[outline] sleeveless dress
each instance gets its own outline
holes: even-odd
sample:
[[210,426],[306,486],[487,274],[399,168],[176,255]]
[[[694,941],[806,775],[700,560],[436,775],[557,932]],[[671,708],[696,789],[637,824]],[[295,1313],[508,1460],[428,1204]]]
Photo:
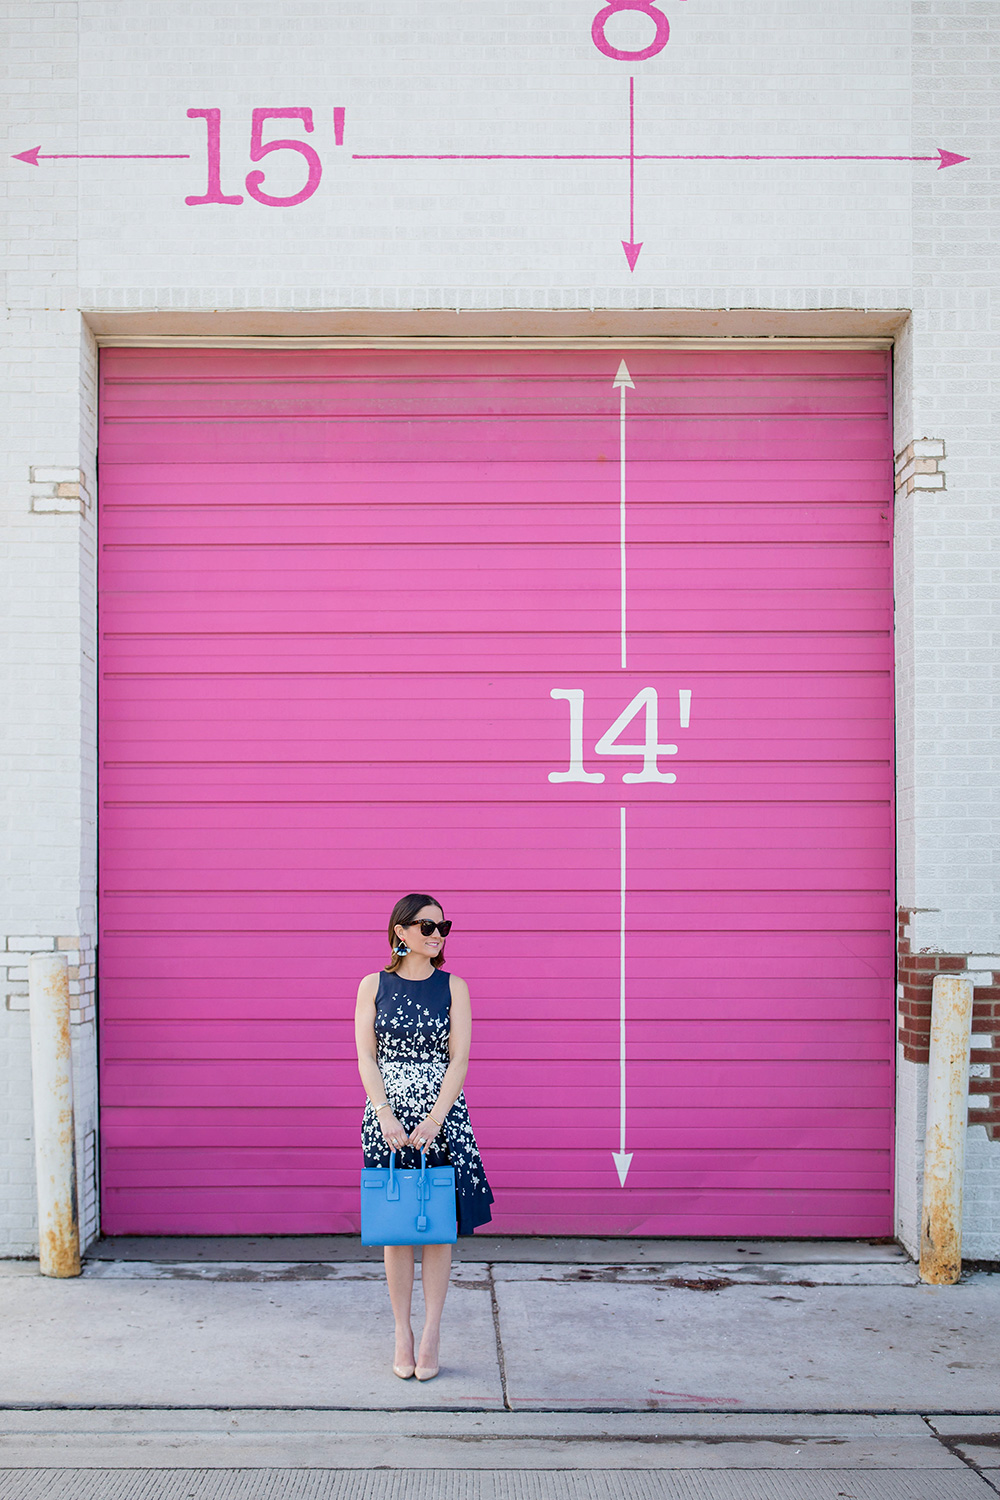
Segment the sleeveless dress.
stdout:
[[[376,997],[375,1027],[377,1060],[392,1111],[408,1135],[433,1108],[449,1062],[450,1010],[450,974],[437,968],[428,979],[416,981],[382,971]],[[490,1221],[493,1198],[472,1129],[464,1094],[460,1093],[426,1153],[428,1166],[452,1165],[455,1170],[459,1235],[471,1235],[476,1228]],[[371,1100],[366,1102],[361,1131],[365,1168],[388,1167],[390,1153]],[[402,1152],[402,1166],[419,1166],[420,1154],[416,1147]]]

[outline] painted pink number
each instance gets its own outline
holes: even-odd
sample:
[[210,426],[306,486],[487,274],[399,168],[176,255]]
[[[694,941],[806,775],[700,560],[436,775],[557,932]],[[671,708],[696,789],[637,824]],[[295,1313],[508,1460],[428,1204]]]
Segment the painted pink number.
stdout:
[[[669,39],[669,25],[666,15],[650,0],[608,0],[607,4],[596,15],[592,25],[592,38],[596,47],[605,55],[616,60],[633,62],[651,58],[663,50]],[[656,27],[654,39],[645,48],[634,50],[625,50],[614,47],[607,40],[605,29],[610,17],[624,11],[635,11],[648,15]]]
[[246,179],[246,191],[257,201],[267,206],[286,207],[297,205],[312,196],[319,185],[322,174],[321,161],[315,149],[303,142],[287,139],[279,139],[264,144],[262,138],[263,126],[268,119],[300,119],[307,133],[312,133],[314,128],[311,108],[282,108],[276,109],[261,108],[253,110],[250,158],[255,162],[276,151],[289,150],[297,152],[303,156],[308,166],[308,177],[305,185],[297,194],[286,196],[272,196],[262,190],[265,173],[259,170],[250,172]]
[[226,195],[222,193],[220,157],[221,110],[217,108],[187,109],[188,118],[205,118],[207,130],[207,155],[208,177],[207,190],[204,195],[186,196],[185,201],[187,205],[216,204],[240,204],[244,201],[242,195]]

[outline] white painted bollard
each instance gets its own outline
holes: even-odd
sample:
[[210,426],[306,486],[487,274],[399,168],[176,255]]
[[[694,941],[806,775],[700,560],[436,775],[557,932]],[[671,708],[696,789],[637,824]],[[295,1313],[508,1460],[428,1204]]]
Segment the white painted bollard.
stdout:
[[68,969],[65,954],[33,954],[29,960],[29,995],[35,1151],[39,1231],[40,1271],[45,1276],[69,1277],[81,1274],[77,1196]]
[[965,974],[938,974],[933,983],[921,1237],[920,1276],[924,1282],[946,1284],[958,1282],[961,1269],[964,1161],[968,1111],[970,1042],[973,1002],[973,982]]

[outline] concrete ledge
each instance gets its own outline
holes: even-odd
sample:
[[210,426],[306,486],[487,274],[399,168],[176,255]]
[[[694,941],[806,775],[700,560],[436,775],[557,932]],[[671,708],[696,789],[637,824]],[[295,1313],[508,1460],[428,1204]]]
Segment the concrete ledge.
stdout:
[[[696,1291],[716,1291],[737,1285],[809,1287],[878,1286],[918,1286],[918,1269],[911,1261],[863,1264],[844,1262],[820,1265],[770,1264],[647,1263],[633,1264],[473,1262],[461,1259],[452,1270],[452,1286],[488,1281],[491,1275],[495,1282],[550,1282],[682,1289]],[[87,1280],[122,1281],[200,1281],[292,1284],[310,1282],[367,1281],[383,1284],[384,1266],[375,1262],[259,1261],[153,1261],[96,1259],[84,1264],[83,1275]]]
[[[670,1264],[795,1265],[866,1264],[911,1261],[899,1244],[874,1241],[836,1241],[674,1240],[635,1238],[512,1237],[477,1235],[457,1243],[457,1259],[472,1262],[548,1264]],[[357,1236],[335,1235],[331,1236],[121,1236],[100,1239],[87,1250],[87,1259],[153,1262],[313,1262],[322,1263],[383,1261],[380,1247],[364,1247]]]
[[549,342],[556,345],[601,342],[762,339],[769,345],[779,340],[893,340],[909,318],[909,309],[820,308],[816,309],[688,309],[634,310],[413,310],[323,309],[281,310],[127,310],[84,309],[82,316],[100,344],[150,345],[162,340],[219,341],[222,345],[251,340],[293,340],[371,345],[379,340],[428,342],[441,339],[447,347],[461,340]]

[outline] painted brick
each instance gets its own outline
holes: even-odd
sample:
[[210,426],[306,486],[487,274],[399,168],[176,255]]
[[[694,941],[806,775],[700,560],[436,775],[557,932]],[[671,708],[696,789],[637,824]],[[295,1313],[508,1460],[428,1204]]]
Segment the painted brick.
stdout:
[[58,468],[39,466],[30,466],[29,471],[31,483],[47,484],[80,483],[85,479],[82,471],[76,468]]

